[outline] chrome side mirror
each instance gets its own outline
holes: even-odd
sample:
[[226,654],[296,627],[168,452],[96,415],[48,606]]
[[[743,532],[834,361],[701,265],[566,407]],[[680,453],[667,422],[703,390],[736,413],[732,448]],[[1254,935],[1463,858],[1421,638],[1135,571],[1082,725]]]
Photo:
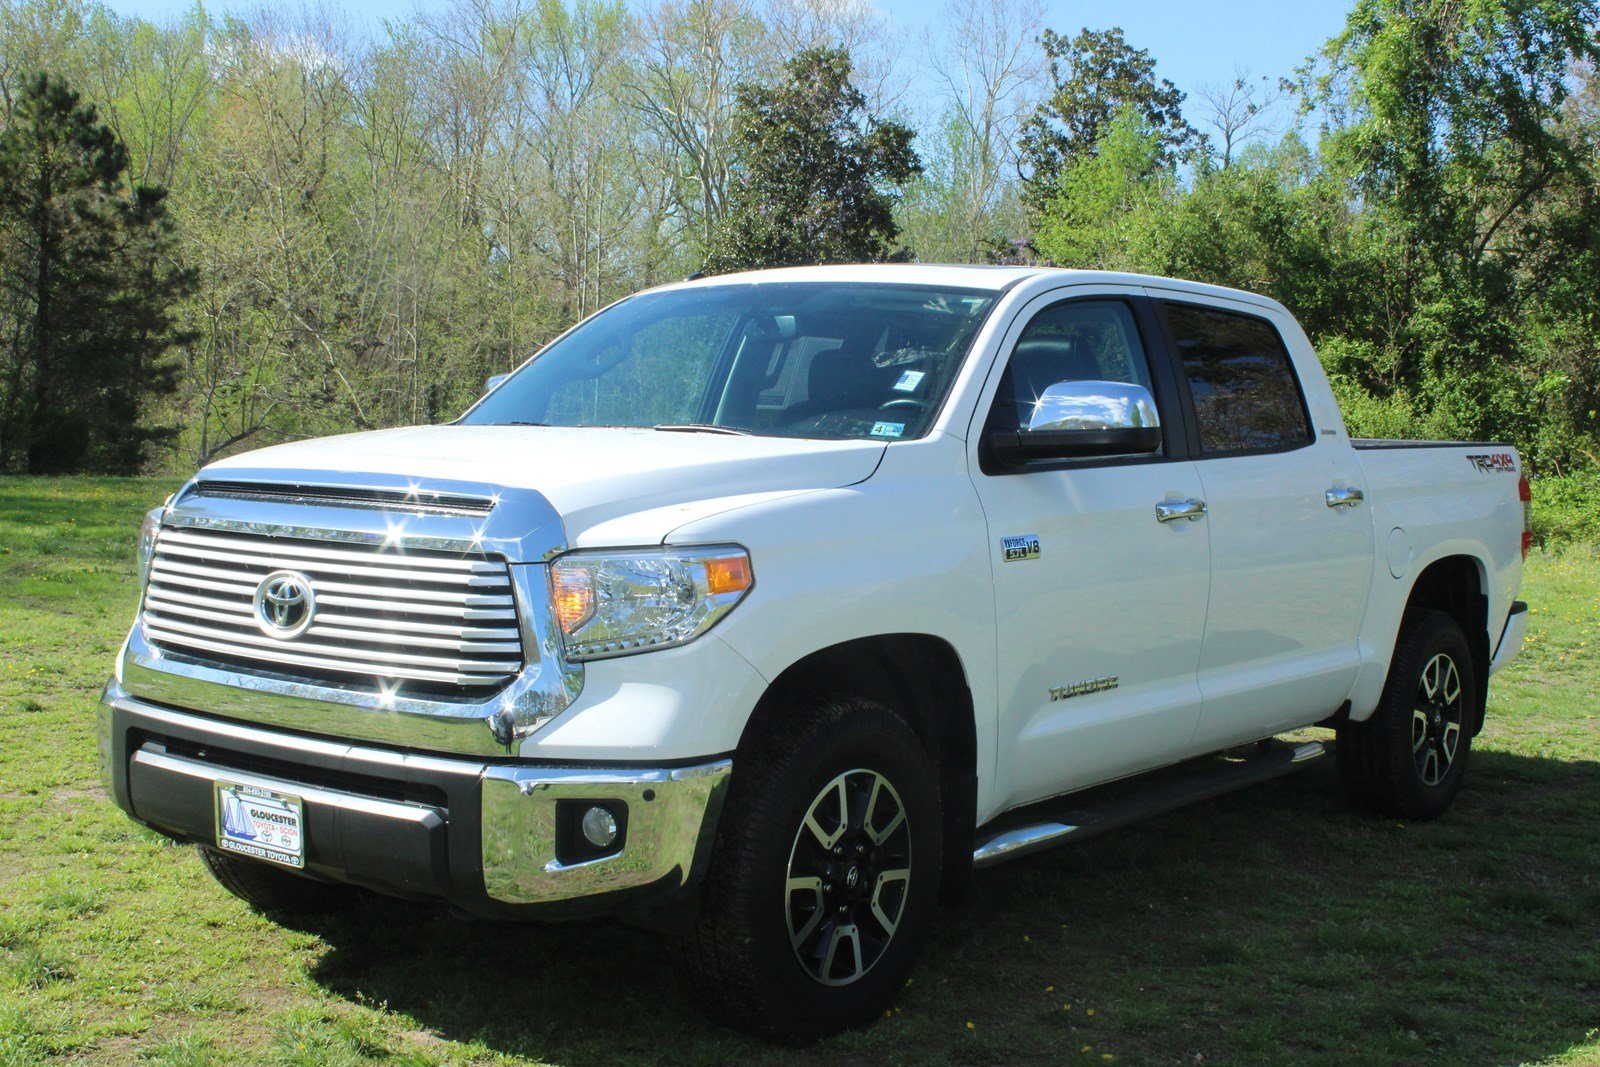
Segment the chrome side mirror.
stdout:
[[487,393],[492,391],[511,375],[508,373],[489,376],[486,380],[484,392]]
[[1026,429],[996,431],[989,440],[995,454],[1003,462],[1015,463],[1033,459],[1074,458],[1150,454],[1160,449],[1162,441],[1159,418],[1151,391],[1138,384],[1092,380],[1060,382],[1046,388],[1036,400],[1030,413],[1025,411]]

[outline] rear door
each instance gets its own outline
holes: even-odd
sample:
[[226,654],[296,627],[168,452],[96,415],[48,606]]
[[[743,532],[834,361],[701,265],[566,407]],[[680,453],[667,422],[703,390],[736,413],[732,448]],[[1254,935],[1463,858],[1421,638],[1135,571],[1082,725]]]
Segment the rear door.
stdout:
[[[1337,414],[1324,407],[1314,420],[1296,364],[1326,393],[1315,358],[1298,327],[1281,311],[1224,299],[1155,292],[1182,385],[1180,393],[1207,510],[1211,553],[1211,596],[1197,675],[1204,703],[1194,748],[1207,750],[1251,740],[1320,719],[1335,712],[1349,694],[1360,665],[1357,639],[1367,600],[1373,540],[1364,477]],[[1292,359],[1289,343],[1303,349]]]
[[[978,408],[969,441],[971,473],[987,519],[998,623],[999,778],[1008,790],[1001,806],[1015,805],[1175,761],[1186,755],[1198,720],[1200,699],[1197,675],[1210,578],[1205,518],[1158,521],[1157,504],[1198,500],[1202,488],[1184,444],[1176,380],[1160,355],[1159,326],[1146,302],[1123,291],[1076,287],[1032,302],[1012,325]],[[1140,384],[1153,391],[1165,433],[1157,455],[1039,462],[1009,469],[985,453],[986,431],[1018,427],[1048,385],[1089,380]]]

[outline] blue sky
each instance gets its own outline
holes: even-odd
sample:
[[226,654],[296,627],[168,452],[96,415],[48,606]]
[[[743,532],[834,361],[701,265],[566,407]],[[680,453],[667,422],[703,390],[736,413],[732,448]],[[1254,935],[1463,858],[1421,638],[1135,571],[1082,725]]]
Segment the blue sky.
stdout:
[[[1189,93],[1200,84],[1228,81],[1236,66],[1249,67],[1255,74],[1275,77],[1290,74],[1295,66],[1341,28],[1351,0],[1296,0],[1292,3],[1264,3],[1245,0],[1125,0],[1115,3],[1089,4],[1072,0],[1047,0],[1046,25],[1068,35],[1087,25],[1096,29],[1120,24],[1132,45],[1146,49],[1156,58],[1158,72]],[[920,32],[942,5],[942,0],[873,0],[876,6],[910,34]],[[422,7],[441,7],[440,0],[394,3],[381,0],[323,0],[328,6],[374,22]],[[110,0],[109,6],[122,13],[158,19],[177,14],[192,6],[193,0]],[[259,0],[209,0],[210,9],[252,8]]]

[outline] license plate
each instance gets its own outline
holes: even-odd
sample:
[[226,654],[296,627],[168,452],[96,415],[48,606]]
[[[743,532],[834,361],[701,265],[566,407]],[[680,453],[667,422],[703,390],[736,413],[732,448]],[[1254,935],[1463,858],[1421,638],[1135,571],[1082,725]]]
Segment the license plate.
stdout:
[[220,849],[296,868],[304,867],[303,801],[300,797],[242,784],[219,780],[214,783],[217,844]]

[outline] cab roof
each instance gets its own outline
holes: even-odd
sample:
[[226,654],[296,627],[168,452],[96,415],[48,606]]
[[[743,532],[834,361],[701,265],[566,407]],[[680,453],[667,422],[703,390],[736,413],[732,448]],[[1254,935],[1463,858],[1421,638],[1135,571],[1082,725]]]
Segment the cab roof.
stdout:
[[1002,292],[1031,279],[1053,278],[1064,284],[1092,284],[1148,287],[1228,298],[1276,308],[1277,302],[1255,293],[1197,282],[1140,274],[1035,266],[1020,266],[888,263],[787,267],[699,277],[660,287],[670,289],[736,284],[752,284],[794,282],[839,282],[863,284],[917,284]]

